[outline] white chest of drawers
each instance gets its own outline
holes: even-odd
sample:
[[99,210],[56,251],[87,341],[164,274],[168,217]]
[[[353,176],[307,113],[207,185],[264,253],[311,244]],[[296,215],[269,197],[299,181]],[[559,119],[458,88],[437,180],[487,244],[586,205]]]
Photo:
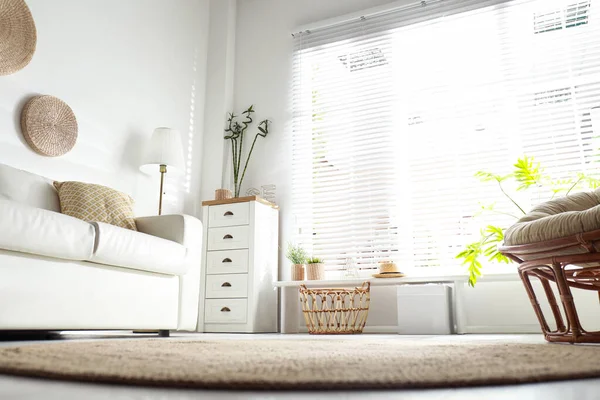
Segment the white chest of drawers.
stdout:
[[277,332],[277,292],[273,290],[273,282],[278,280],[278,210],[271,205],[255,197],[248,197],[227,201],[238,201],[234,203],[219,204],[215,201],[203,202],[203,213],[204,231],[198,332]]

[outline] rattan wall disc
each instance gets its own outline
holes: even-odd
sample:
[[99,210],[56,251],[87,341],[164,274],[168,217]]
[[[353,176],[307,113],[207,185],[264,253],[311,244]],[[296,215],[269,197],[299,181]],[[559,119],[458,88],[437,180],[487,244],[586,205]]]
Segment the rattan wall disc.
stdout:
[[24,137],[33,150],[42,155],[49,156],[60,156],[70,151],[74,146],[76,142],[78,133],[78,127],[75,115],[69,106],[64,102],[56,97],[44,95],[34,97],[27,102],[22,110],[21,119],[21,126]]
[[26,66],[31,60],[36,48],[37,37],[35,23],[28,7],[24,0],[0,0],[0,75],[8,75],[17,72]]

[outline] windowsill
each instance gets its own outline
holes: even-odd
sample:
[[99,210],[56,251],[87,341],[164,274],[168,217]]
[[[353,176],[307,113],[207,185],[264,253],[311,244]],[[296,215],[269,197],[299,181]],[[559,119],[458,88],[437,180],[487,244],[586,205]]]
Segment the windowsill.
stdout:
[[[465,267],[427,267],[425,268],[411,268],[402,270],[406,277],[423,278],[431,277],[432,278],[438,278],[442,276],[463,276],[468,279],[468,273]],[[485,279],[486,276],[505,276],[512,275],[517,276],[517,264],[511,264],[507,265],[499,265],[483,266],[481,279]],[[326,271],[326,280],[339,280],[350,279],[343,276],[345,271]],[[359,273],[358,279],[362,279],[371,278],[373,274],[379,272],[376,270],[360,270]],[[349,278],[353,280],[358,278]]]
[[[372,271],[358,271],[362,274],[355,278],[344,278],[341,271],[331,271],[326,274],[326,280],[298,281],[278,281],[273,284],[277,287],[297,287],[301,285],[305,285],[311,287],[315,287],[327,285],[336,286],[349,286],[360,285],[363,281],[368,281],[375,286],[383,286],[407,284],[417,284],[457,282],[467,283],[468,279],[468,275],[463,269],[451,268],[423,268],[428,273],[405,273],[405,276],[401,278],[390,278],[384,279],[372,277]],[[504,266],[500,267],[489,267],[484,275],[479,278],[482,282],[491,282],[516,281],[520,280],[517,271],[516,266]],[[419,268],[418,272],[422,272]]]

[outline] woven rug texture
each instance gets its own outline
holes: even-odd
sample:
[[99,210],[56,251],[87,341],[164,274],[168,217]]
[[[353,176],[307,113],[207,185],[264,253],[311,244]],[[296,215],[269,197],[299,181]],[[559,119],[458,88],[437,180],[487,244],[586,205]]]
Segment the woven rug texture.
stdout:
[[431,342],[424,340],[399,340],[371,338],[352,340],[326,337],[321,339],[195,340],[165,339],[123,339],[77,342],[53,342],[15,347],[0,348],[0,373],[6,374],[67,380],[156,386],[218,389],[277,390],[427,388],[509,384],[595,377],[600,377],[600,346],[549,344],[530,344],[511,342]]

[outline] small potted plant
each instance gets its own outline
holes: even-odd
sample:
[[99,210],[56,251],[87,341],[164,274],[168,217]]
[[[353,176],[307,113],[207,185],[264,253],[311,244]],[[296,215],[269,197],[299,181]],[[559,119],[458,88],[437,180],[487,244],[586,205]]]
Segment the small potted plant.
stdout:
[[307,259],[307,280],[325,280],[325,270],[323,260],[317,257],[312,257]]
[[286,257],[292,262],[291,271],[292,280],[296,281],[300,281],[304,280],[304,275],[305,269],[304,265],[306,261],[307,257],[306,251],[302,247],[298,245],[294,245],[290,243],[287,248]]

